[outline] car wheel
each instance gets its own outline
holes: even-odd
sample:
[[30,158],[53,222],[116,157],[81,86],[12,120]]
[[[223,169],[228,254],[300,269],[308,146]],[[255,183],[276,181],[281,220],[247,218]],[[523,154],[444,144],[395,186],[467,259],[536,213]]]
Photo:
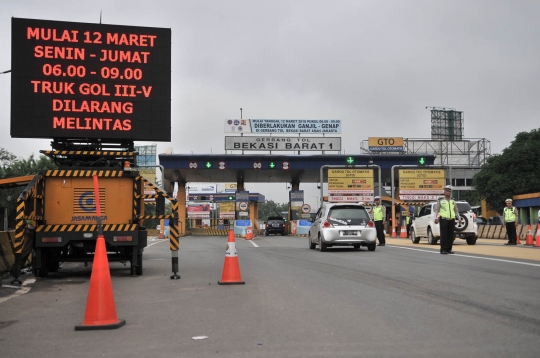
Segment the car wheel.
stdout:
[[265,231],[265,236],[269,236],[269,232],[267,231]]
[[318,240],[319,238],[319,251],[323,252],[327,251],[328,246],[326,245],[328,244],[323,243],[321,236],[319,234]]
[[475,237],[467,237],[466,240],[467,244],[470,245],[475,245],[477,240],[477,236],[473,236]]
[[420,240],[420,238],[416,236],[414,229],[411,228],[410,233],[411,240],[413,244],[418,244]]
[[281,235],[284,236],[285,234],[284,230],[282,233],[281,231]]
[[359,249],[360,248],[360,244],[353,244],[353,248],[355,249]]
[[428,230],[427,235],[429,244],[434,245],[436,245],[438,241],[438,239],[434,237],[431,229],[432,228],[428,228]]
[[376,249],[376,244],[374,243],[372,244],[367,244],[368,251],[375,251]]
[[312,242],[311,237],[312,236],[308,236],[309,244],[309,249],[315,249],[316,245],[316,244]]
[[460,220],[455,219],[455,231],[459,231],[458,232],[465,230],[468,226],[468,220],[466,216],[464,215],[460,215]]

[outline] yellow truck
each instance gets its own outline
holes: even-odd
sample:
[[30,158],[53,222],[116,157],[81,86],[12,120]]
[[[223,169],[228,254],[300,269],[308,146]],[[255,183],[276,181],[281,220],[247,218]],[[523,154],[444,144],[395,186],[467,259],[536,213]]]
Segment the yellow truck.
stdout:
[[[66,158],[75,159],[81,157],[101,158],[101,162],[109,166],[97,167],[60,166],[57,170],[42,171],[30,181],[18,198],[14,250],[16,254],[16,265],[20,271],[20,257],[24,246],[27,253],[32,250],[33,256],[33,272],[36,277],[47,277],[50,272],[56,272],[62,262],[92,262],[98,233],[93,177],[98,177],[102,227],[109,261],[118,261],[130,264],[132,275],[143,275],[143,251],[147,244],[147,232],[143,224],[143,219],[170,219],[171,236],[178,238],[178,214],[165,215],[165,199],[171,199],[174,210],[176,202],[158,187],[139,174],[136,167],[136,152],[97,151],[90,153],[84,153],[80,151],[41,151],[61,164],[66,163]],[[153,199],[157,213],[145,216],[145,199]],[[145,195],[145,189],[151,188],[155,193]]]

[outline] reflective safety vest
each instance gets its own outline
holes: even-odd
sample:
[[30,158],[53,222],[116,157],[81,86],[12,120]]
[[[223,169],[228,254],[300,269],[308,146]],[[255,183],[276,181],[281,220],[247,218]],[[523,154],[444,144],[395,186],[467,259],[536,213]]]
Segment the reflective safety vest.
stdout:
[[410,218],[408,215],[406,218],[406,224],[408,225],[410,222]]
[[382,221],[383,219],[383,214],[382,207],[380,204],[379,206],[375,206],[373,209],[373,220],[376,221]]
[[515,208],[513,207],[507,208],[509,207],[505,207],[504,210],[504,216],[505,222],[515,222],[516,220]]
[[439,199],[439,212],[440,216],[444,219],[455,219],[455,204],[454,200]]

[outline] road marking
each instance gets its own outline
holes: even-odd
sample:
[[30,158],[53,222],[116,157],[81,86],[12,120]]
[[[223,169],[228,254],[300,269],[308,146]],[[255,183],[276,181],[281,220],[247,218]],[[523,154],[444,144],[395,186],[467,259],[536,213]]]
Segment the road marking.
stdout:
[[150,244],[146,244],[148,245],[146,246],[147,248],[152,246],[161,242],[169,242],[169,240],[162,239],[158,239],[159,241],[154,242]]
[[249,240],[250,243],[255,247],[260,247],[254,242],[252,241],[254,240]]
[[[471,258],[487,260],[494,261],[512,263],[531,266],[536,267],[540,267],[540,264],[529,263],[510,260],[493,258],[487,257],[474,256],[455,253],[454,256],[466,257]],[[392,247],[409,250],[418,251],[436,254],[440,254],[439,252],[432,250],[419,249],[400,246],[395,246],[393,245],[389,247]]]
[[[31,288],[31,286],[27,286],[27,285],[35,283],[36,279],[34,278],[32,279],[28,279],[24,281],[20,287],[20,289],[18,285],[14,288],[19,288],[14,294],[7,296],[3,298],[0,298],[0,303],[2,303],[12,298],[25,294],[29,292]],[[3,285],[3,287],[15,287],[13,286]]]

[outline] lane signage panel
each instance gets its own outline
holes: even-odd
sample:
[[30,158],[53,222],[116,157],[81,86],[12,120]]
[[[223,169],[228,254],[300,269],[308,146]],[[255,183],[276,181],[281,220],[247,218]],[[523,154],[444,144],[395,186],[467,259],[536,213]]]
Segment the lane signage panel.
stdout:
[[374,173],[373,169],[328,169],[328,200],[331,202],[359,202],[374,201]]
[[90,138],[153,141],[171,141],[171,29],[12,18],[11,97],[11,136],[27,138]]
[[399,169],[399,196],[401,200],[435,200],[444,194],[445,178],[445,171],[442,169]]

